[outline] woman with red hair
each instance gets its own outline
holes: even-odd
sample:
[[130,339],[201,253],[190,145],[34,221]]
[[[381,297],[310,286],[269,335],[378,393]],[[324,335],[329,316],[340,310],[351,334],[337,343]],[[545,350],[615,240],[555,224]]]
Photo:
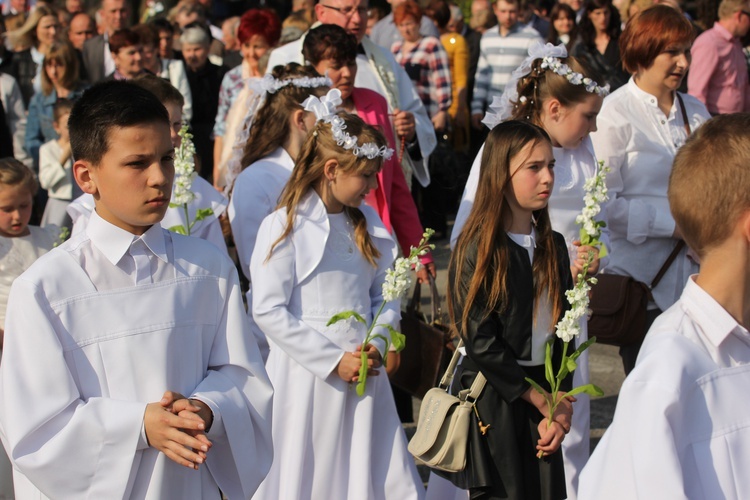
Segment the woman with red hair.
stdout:
[[[620,50],[624,68],[633,75],[629,81],[605,99],[598,117],[598,131],[591,134],[596,156],[610,168],[607,178],[610,199],[606,211],[611,242],[609,263],[605,272],[631,277],[639,282],[650,284],[677,244],[682,241],[682,236],[671,214],[667,197],[667,186],[675,153],[686,141],[688,134],[710,118],[707,108],[695,97],[677,92],[690,64],[690,50],[695,36],[692,25],[680,12],[666,5],[657,5],[640,12],[629,21],[620,38]],[[648,303],[646,331],[657,316],[677,301],[689,276],[697,272],[698,265],[687,257],[687,248],[682,249],[652,292],[653,299]],[[640,347],[639,343],[619,349],[626,374],[632,369]]]
[[226,167],[231,155],[236,135],[245,115],[253,93],[247,82],[262,77],[265,69],[261,63],[263,56],[278,43],[281,33],[281,22],[275,11],[268,9],[250,9],[241,16],[237,37],[241,45],[242,64],[226,73],[220,88],[218,109],[213,132],[214,136],[214,165],[213,182],[216,189],[223,190],[226,185]]

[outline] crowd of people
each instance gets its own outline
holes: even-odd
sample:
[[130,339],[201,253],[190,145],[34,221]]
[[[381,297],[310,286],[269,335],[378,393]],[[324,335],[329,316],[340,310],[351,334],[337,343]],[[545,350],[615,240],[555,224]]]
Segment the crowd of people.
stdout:
[[[288,18],[267,7],[239,11],[207,0],[151,1],[103,0],[99,3],[9,0],[3,7],[0,72],[0,434],[7,456],[0,453],[0,499],[99,496],[110,498],[403,499],[748,498],[750,413],[729,411],[750,379],[750,285],[750,80],[744,39],[750,31],[750,2],[722,0],[712,18],[695,19],[674,1],[480,0],[455,6],[448,0],[388,0],[391,13],[364,0],[295,1]],[[424,488],[400,423],[413,420],[411,395],[388,383],[402,361],[391,331],[399,328],[400,300],[391,297],[393,261],[421,245],[426,235],[451,242],[447,295],[447,323],[465,345],[451,391],[468,390],[480,373],[488,380],[475,409],[488,426],[471,431],[466,472],[431,474]],[[554,328],[567,309],[566,295],[582,275],[618,274],[649,285],[644,336],[620,349],[626,379],[610,430],[590,455],[588,395],[565,397],[551,415],[547,349],[559,363],[564,348]],[[604,175],[609,198],[596,218],[603,223],[602,247],[582,244],[578,216],[587,209],[586,185]],[[428,248],[409,273],[422,284],[435,279],[438,270]],[[586,350],[561,389],[590,384]],[[575,346],[589,340],[584,317]],[[365,343],[370,322],[380,334]],[[368,372],[363,395],[353,387]]]

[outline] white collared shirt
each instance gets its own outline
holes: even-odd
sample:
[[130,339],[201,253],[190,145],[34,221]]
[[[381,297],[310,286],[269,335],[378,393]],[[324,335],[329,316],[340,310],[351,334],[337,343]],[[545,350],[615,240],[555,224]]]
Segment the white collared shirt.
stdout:
[[581,476],[578,498],[582,500],[594,499],[627,500],[638,498],[700,499],[728,499],[740,500],[750,498],[750,430],[750,399],[746,396],[750,381],[750,333],[693,280],[689,279],[679,301],[657,319],[646,337],[634,369],[628,376],[620,391],[613,422],[596,448]]
[[[552,333],[551,323],[552,319],[550,304],[546,293],[542,293],[534,307],[531,344],[531,356],[529,360],[517,360],[517,363],[522,366],[536,366],[543,365],[545,361],[546,346],[547,340],[551,337]],[[507,233],[510,238],[516,243],[527,250],[530,261],[533,266],[534,253],[536,245],[536,232],[532,227],[532,232],[528,234]]]
[[[90,239],[79,247],[79,257],[85,264],[85,268],[97,290],[101,291],[127,287],[138,284],[159,282],[173,277],[174,272],[169,265],[167,244],[163,234],[163,229],[159,224],[155,224],[142,235],[137,236],[102,219],[94,209],[85,230]],[[148,265],[147,270],[137,265],[142,257]]]
[[[596,157],[612,170],[607,177],[610,201],[607,206],[607,222],[610,234],[611,248],[608,272],[632,277],[649,285],[677,242],[672,237],[675,227],[667,197],[667,187],[674,157],[687,138],[679,102],[676,98],[668,116],[661,111],[655,97],[639,88],[631,78],[629,82],[606,98],[597,121],[598,131],[591,134]],[[664,311],[678,299],[689,275],[697,272],[697,266],[688,260],[684,249],[653,292],[656,305]],[[692,96],[682,94],[690,126],[693,131],[711,117],[704,105]]]

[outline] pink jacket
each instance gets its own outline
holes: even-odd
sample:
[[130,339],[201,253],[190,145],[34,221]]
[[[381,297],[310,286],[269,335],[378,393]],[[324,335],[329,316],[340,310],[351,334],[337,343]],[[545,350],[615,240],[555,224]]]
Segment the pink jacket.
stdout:
[[[377,206],[373,206],[377,211],[387,229],[395,234],[399,245],[407,256],[411,246],[417,247],[423,233],[423,229],[419,219],[417,210],[402,169],[398,162],[397,150],[390,160],[386,161],[378,176],[378,187],[375,192]],[[364,122],[381,130],[384,134],[389,147],[395,148],[395,141],[386,99],[376,92],[365,88],[353,88],[352,98],[358,114]],[[433,262],[432,256],[428,254],[419,260],[424,264]]]

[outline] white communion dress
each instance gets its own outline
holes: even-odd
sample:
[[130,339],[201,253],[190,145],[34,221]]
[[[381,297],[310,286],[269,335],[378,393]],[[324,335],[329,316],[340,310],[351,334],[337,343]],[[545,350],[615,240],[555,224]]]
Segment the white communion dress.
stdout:
[[[369,264],[355,244],[353,228],[346,214],[327,214],[321,199],[313,191],[301,202],[291,235],[277,245],[271,257],[266,260],[272,243],[281,235],[286,222],[286,211],[282,209],[269,215],[261,226],[250,266],[253,285],[253,314],[258,325],[268,337],[271,347],[266,367],[275,390],[272,432],[274,445],[274,459],[271,470],[254,497],[258,499],[322,499],[335,500],[358,499],[416,499],[424,497],[424,490],[406,446],[406,439],[398,418],[385,370],[368,379],[365,395],[358,397],[353,384],[342,381],[335,369],[345,352],[353,352],[365,340],[365,326],[350,319],[328,327],[326,323],[334,314],[348,310],[355,310],[369,321],[382,302],[381,288],[388,268],[396,256],[396,245],[372,209],[363,205],[371,238],[381,254],[376,267]],[[378,322],[397,326],[400,315],[397,301],[386,304]],[[382,353],[383,343],[373,342]]]

